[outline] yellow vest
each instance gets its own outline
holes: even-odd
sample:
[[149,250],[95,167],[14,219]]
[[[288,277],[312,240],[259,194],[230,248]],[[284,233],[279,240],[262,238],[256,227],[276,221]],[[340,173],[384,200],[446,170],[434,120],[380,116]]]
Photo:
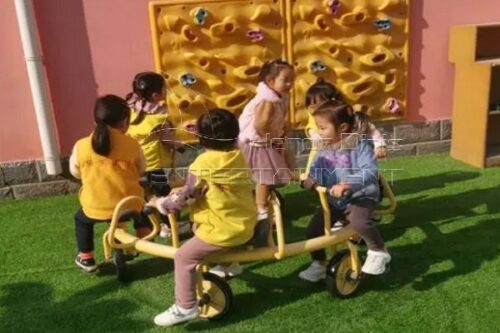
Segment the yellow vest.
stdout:
[[[127,136],[115,129],[108,128],[111,136],[111,153],[107,156],[103,156],[99,155],[93,151],[91,143],[91,136],[81,139],[77,143],[77,163],[79,167],[81,176],[82,184],[79,194],[80,203],[85,214],[89,217],[94,219],[105,220],[111,219],[115,207],[120,200],[127,196],[134,195],[143,197],[143,190],[139,183],[140,172],[139,168],[140,162],[140,147],[135,140]],[[140,206],[130,208],[141,210]]]
[[199,155],[189,168],[189,172],[199,179],[207,182],[209,187],[206,194],[191,206],[191,220],[197,224],[195,235],[205,242],[214,245],[225,247],[234,247],[245,243],[252,238],[257,221],[256,216],[256,207],[252,191],[253,185],[249,175],[249,169],[239,149],[235,149],[229,152],[209,150]]
[[[164,114],[149,114],[144,116],[143,120],[139,124],[130,124],[127,134],[136,140],[142,148],[146,162],[146,166],[145,171],[150,171],[167,167],[171,167],[173,152],[161,143],[159,130],[163,124],[168,126],[168,115]],[[131,115],[131,123],[137,118],[137,113],[132,110]]]

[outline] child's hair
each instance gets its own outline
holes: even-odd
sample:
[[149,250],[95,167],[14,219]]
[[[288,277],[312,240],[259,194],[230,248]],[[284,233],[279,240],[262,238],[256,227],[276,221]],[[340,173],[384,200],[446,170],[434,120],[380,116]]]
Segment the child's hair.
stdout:
[[209,111],[198,118],[196,125],[199,137],[199,141],[201,145],[209,149],[218,150],[229,150],[235,147],[239,134],[239,124],[237,119],[234,114],[224,109],[220,109],[216,108]]
[[355,131],[360,134],[368,134],[370,131],[370,124],[368,115],[366,113],[359,111],[357,111],[353,113],[354,119],[354,131]]
[[130,110],[125,100],[115,95],[105,95],[105,96],[98,98],[95,103],[94,110],[94,115],[95,127],[91,141],[93,150],[98,154],[104,156],[109,155],[111,148],[110,135],[107,126],[114,127],[124,120],[130,118]]
[[281,59],[276,59],[271,61],[267,61],[262,67],[259,74],[258,81],[259,82],[264,82],[269,79],[275,79],[283,69],[288,68],[292,69],[293,67],[287,62]]
[[341,94],[336,87],[332,84],[326,81],[322,78],[318,78],[318,79],[314,84],[310,86],[306,93],[305,102],[306,107],[308,107],[312,104],[315,99],[319,97],[323,102],[332,101],[338,101],[343,102],[343,98]]
[[[154,72],[141,72],[136,75],[132,83],[132,92],[125,97],[128,102],[135,94],[139,98],[144,106],[146,102],[152,102],[152,97],[154,93],[161,94],[161,93],[165,86],[165,81],[162,75]],[[143,120],[145,115],[141,112],[132,124],[139,124]]]
[[314,116],[325,116],[331,124],[333,124],[335,129],[338,130],[341,124],[345,123],[348,124],[349,128],[348,130],[354,130],[355,120],[351,106],[345,103],[340,103],[337,101],[328,101],[319,106],[319,108],[315,111]]

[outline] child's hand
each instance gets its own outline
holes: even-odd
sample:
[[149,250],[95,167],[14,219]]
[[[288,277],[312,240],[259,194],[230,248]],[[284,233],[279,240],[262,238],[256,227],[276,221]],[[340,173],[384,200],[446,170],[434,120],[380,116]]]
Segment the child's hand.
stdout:
[[146,204],[146,206],[148,206],[156,208],[157,206],[157,202],[158,198],[155,196],[153,196]]
[[377,158],[383,158],[387,157],[388,152],[386,147],[382,146],[383,147],[377,147],[375,150],[375,154]]
[[345,183],[339,183],[341,184],[334,185],[330,190],[330,195],[336,198],[341,198],[344,194],[347,191],[351,190],[351,186],[349,184]]

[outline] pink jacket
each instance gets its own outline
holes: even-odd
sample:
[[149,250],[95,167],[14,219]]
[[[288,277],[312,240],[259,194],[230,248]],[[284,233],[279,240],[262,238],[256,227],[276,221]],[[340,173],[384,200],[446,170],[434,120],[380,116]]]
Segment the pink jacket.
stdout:
[[285,119],[288,107],[288,95],[281,97],[263,82],[260,82],[257,87],[257,94],[245,107],[239,119],[239,123],[240,131],[239,140],[246,143],[260,144],[265,143],[272,138],[266,138],[258,135],[254,126],[256,108],[264,101],[273,102],[274,110],[269,127],[271,133],[277,133],[280,138],[285,135]]

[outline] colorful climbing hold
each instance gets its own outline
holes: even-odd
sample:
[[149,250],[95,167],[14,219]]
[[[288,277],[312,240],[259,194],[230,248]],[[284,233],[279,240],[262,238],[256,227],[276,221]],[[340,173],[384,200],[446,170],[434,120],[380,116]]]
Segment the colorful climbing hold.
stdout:
[[262,30],[258,29],[252,29],[254,30],[249,30],[247,33],[247,37],[249,37],[252,41],[253,42],[258,42],[263,40],[264,38],[264,34]]
[[380,31],[386,31],[391,29],[392,27],[392,22],[391,20],[386,18],[387,19],[379,19],[374,22],[374,26]]
[[341,5],[341,4],[340,0],[329,0],[327,4],[332,14],[335,15],[339,12]]
[[326,66],[322,61],[318,60],[315,61],[310,64],[311,70],[314,73],[325,71],[327,67]]
[[208,16],[208,12],[205,8],[199,7],[194,10],[194,15],[193,13],[195,25],[196,24],[199,25],[204,25]]
[[197,82],[197,78],[192,74],[190,73],[186,73],[181,75],[179,81],[180,79],[181,84],[185,86],[193,85]]

